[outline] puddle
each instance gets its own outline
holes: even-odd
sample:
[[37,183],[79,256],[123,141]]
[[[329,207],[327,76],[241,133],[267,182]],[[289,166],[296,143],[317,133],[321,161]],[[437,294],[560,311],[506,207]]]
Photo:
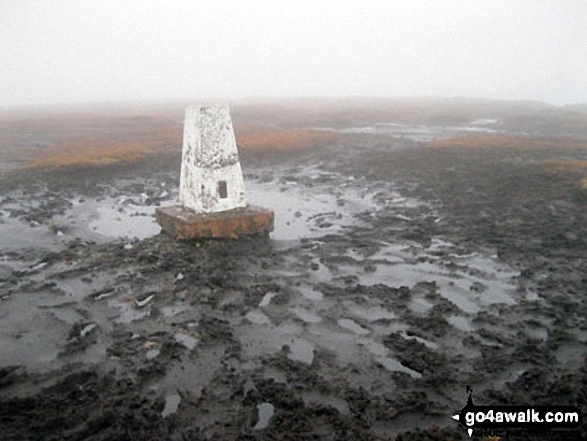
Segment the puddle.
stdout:
[[[76,237],[88,240],[100,240],[124,237],[143,239],[157,234],[161,231],[154,218],[155,206],[148,206],[123,203],[119,200],[108,198],[99,201],[94,199],[87,199],[81,202],[77,199],[70,200],[71,204],[64,214],[54,215],[52,219],[40,224],[35,221],[27,222],[8,216],[6,210],[4,216],[0,216],[0,248],[5,250],[34,247],[53,250],[58,249],[66,242]],[[34,209],[35,204],[31,204],[30,201],[23,200],[14,206],[19,209],[26,208]]]
[[137,309],[135,306],[134,302],[126,301],[128,302],[123,302],[112,300],[108,302],[109,306],[119,309],[119,314],[115,321],[119,323],[123,323],[127,324],[134,321],[140,320],[150,315],[150,311],[149,308]]
[[342,327],[334,326],[317,325],[307,329],[305,337],[316,346],[322,348],[322,350],[336,356],[337,362],[342,368],[350,363],[354,363],[364,358],[361,346],[364,338],[361,334],[357,334]]
[[413,298],[410,300],[409,307],[412,311],[421,314],[426,314],[434,305],[434,304],[427,300],[422,298],[416,297],[418,298]]
[[[474,314],[495,303],[509,304],[513,302],[514,285],[508,280],[514,273],[491,258],[476,254],[461,256],[448,254],[455,245],[435,238],[429,248],[412,242],[393,243],[381,242],[380,248],[346,249],[340,255],[352,258],[353,263],[346,262],[330,267],[321,263],[316,254],[304,262],[304,271],[299,269],[301,262],[294,261],[283,265],[282,270],[303,283],[295,287],[301,295],[292,297],[285,310],[296,320],[287,319],[278,326],[248,327],[241,337],[248,359],[253,360],[262,355],[278,353],[284,344],[290,346],[289,359],[312,364],[315,347],[336,356],[337,363],[343,367],[365,357],[364,350],[370,352],[376,361],[390,371],[404,372],[415,378],[421,378],[422,374],[405,366],[383,345],[377,342],[381,336],[400,331],[405,338],[417,341],[434,350],[438,350],[438,343],[405,333],[406,326],[396,312],[391,310],[377,298],[370,298],[368,291],[359,299],[337,301],[337,308],[316,288],[304,283],[304,277],[314,282],[337,283],[343,281],[348,288],[347,278],[367,286],[382,283],[392,287],[406,286],[413,287],[422,281],[436,282],[436,294],[449,300],[465,312]],[[408,305],[414,313],[425,315],[438,302],[414,291]],[[455,314],[448,318],[451,325],[462,331],[476,330],[469,318]],[[269,317],[258,310],[252,310],[246,315],[247,321],[254,324],[271,325]],[[269,305],[273,297],[266,294],[260,304]],[[321,301],[316,307],[309,306],[300,300]],[[328,311],[327,316],[316,310],[317,306]],[[300,326],[297,318],[313,326]],[[367,261],[376,271],[365,270]],[[316,252],[310,242],[309,253]],[[330,320],[337,322],[333,330]],[[326,316],[330,319],[325,323]]]
[[[497,123],[490,123],[489,120],[477,120],[471,121],[468,125],[450,126],[419,125],[391,122],[383,122],[368,126],[340,128],[322,127],[311,127],[312,130],[332,131],[342,133],[374,134],[383,135],[399,139],[408,139],[420,142],[428,142],[436,139],[451,138],[456,136],[461,133],[498,133],[503,131],[497,129]],[[483,121],[482,123],[477,121]]]
[[78,322],[84,321],[85,317],[81,314],[73,309],[67,308],[56,308],[51,310],[51,314],[57,319],[69,325],[72,325]]
[[459,330],[465,332],[471,332],[475,330],[475,327],[472,325],[471,320],[465,317],[459,316],[452,316],[447,318],[447,321],[453,326]]
[[304,298],[310,300],[315,301],[319,301],[323,300],[323,295],[321,292],[317,291],[311,287],[307,286],[299,286],[298,290]]
[[250,322],[254,324],[261,325],[266,325],[271,323],[271,321],[269,317],[262,312],[258,310],[250,310],[245,316],[245,318]]
[[[275,216],[272,238],[279,240],[291,240],[319,236],[341,229],[333,223],[330,227],[319,228],[313,217],[325,213],[331,213],[339,208],[336,203],[336,199],[334,195],[325,194],[321,192],[307,193],[302,189],[291,186],[285,191],[280,191],[274,183],[246,182],[247,200],[250,204],[268,207],[274,210]],[[319,225],[328,225],[326,220]],[[326,218],[333,215],[322,215]]]
[[280,269],[271,271],[271,274],[277,276],[284,278],[297,278],[302,276],[303,274],[299,272],[286,270],[278,270]]
[[270,420],[274,413],[275,409],[273,405],[267,402],[257,405],[258,416],[258,420],[256,424],[253,428],[253,430],[260,430],[266,428],[268,425]]
[[439,251],[445,251],[450,250],[455,248],[455,245],[439,238],[433,238],[432,237],[430,246],[428,247],[428,251],[434,252]]
[[178,407],[181,400],[181,396],[177,393],[173,393],[166,396],[165,401],[165,405],[161,415],[164,419],[165,418],[177,412]]
[[318,323],[322,321],[322,318],[315,314],[303,308],[298,307],[292,309],[292,312],[303,321],[307,323]]
[[[426,203],[420,200],[414,198],[408,197],[397,197],[390,200],[389,199],[386,203],[387,206],[404,208],[416,208],[427,205]],[[397,213],[396,217],[403,220],[408,221],[412,218]]]
[[290,351],[287,357],[294,361],[299,361],[307,364],[311,364],[313,360],[314,356],[314,348],[313,344],[303,339],[299,338],[295,338],[289,345]]
[[327,266],[320,264],[317,270],[309,270],[305,277],[309,277],[314,283],[327,283],[327,284],[331,283],[335,275]]
[[164,306],[160,308],[160,310],[164,317],[173,317],[189,309],[185,306],[181,305],[175,305],[173,306]]
[[546,328],[538,327],[526,327],[525,331],[524,332],[530,339],[534,340],[543,341],[547,341],[549,337],[549,333],[547,329]]
[[[57,360],[58,355],[62,350],[74,323],[83,321],[89,322],[80,311],[67,307],[55,308],[40,306],[40,303],[52,303],[65,301],[63,294],[42,290],[31,294],[18,292],[2,301],[0,307],[0,366],[11,365],[22,365],[32,372],[50,370],[53,364],[58,365],[63,361]],[[86,329],[85,335],[92,329]],[[94,358],[92,354],[87,358]]]
[[[0,341],[0,352],[3,358],[0,362],[0,366],[15,365],[23,365],[32,371],[41,370],[46,370],[48,364],[56,360],[60,351],[60,345],[62,342],[56,340],[55,336],[43,336],[33,331],[22,332],[20,333],[12,332],[16,337],[10,338],[10,334],[6,333],[6,338],[2,329],[0,329],[0,333],[4,336]],[[68,332],[64,328],[63,333]]]
[[161,230],[154,217],[155,206],[148,206],[126,203],[124,197],[119,199],[107,198],[102,200],[88,199],[81,203],[76,200],[72,200],[72,208],[62,215],[53,216],[53,222],[57,225],[66,225],[65,237],[81,237],[81,238],[101,241],[123,237],[144,239],[158,234]]
[[371,332],[371,331],[361,326],[354,321],[350,319],[338,319],[337,322],[338,325],[356,334],[361,335],[365,335]]
[[[244,353],[244,359],[255,360],[264,355],[273,355],[282,351],[284,345],[291,347],[297,337],[304,332],[303,325],[296,321],[291,319],[284,319],[279,326],[273,326],[268,324],[261,326],[255,324],[247,326],[242,326],[237,336],[241,342]],[[296,350],[300,350],[300,354],[303,354],[303,346],[295,347]],[[313,354],[312,350],[309,355]],[[306,358],[308,360],[309,354]]]
[[192,350],[198,345],[200,340],[193,335],[186,334],[186,333],[179,332],[174,335],[174,337],[175,341],[191,351]]
[[[67,299],[70,300],[80,300],[92,294],[102,290],[106,287],[106,283],[112,280],[110,275],[101,275],[97,277],[93,277],[91,282],[82,281],[81,278],[74,278],[56,281],[57,287],[64,292]],[[108,297],[109,292],[98,295],[93,299],[100,300]]]
[[[412,253],[410,253],[410,247],[405,244],[389,243],[383,242],[381,244],[381,248],[371,255],[370,254],[369,259],[374,260],[384,260],[390,263],[402,263],[408,258],[412,256]],[[357,256],[357,253],[348,253],[350,257]],[[365,259],[359,259],[355,259],[361,261]]]
[[310,273],[312,278],[326,283],[330,282],[332,275],[330,270],[324,265],[320,263],[318,259],[314,259],[311,264],[313,266]]
[[378,306],[370,307],[364,307],[351,303],[344,304],[348,311],[353,315],[364,320],[371,322],[384,319],[390,320],[398,317],[393,313],[383,308]]
[[452,281],[450,282],[440,282],[441,289],[439,290],[439,294],[453,303],[463,311],[469,313],[478,313],[482,308],[474,301],[469,289],[464,287],[463,283],[459,284]]
[[481,271],[486,278],[505,279],[519,275],[519,271],[515,271],[504,266],[496,262],[492,259],[481,255],[477,253],[474,253],[468,256],[452,256],[457,258],[467,265],[473,270]]
[[129,205],[122,207],[104,205],[97,207],[96,214],[97,219],[90,222],[88,226],[91,231],[104,236],[114,238],[123,237],[143,239],[156,235],[161,231],[160,226],[155,222],[154,213],[154,207],[148,207]]
[[[407,286],[411,287],[417,283],[423,281],[432,281],[440,275],[439,268],[429,263],[411,264],[400,263],[402,264],[378,264],[374,265],[375,271],[366,272],[361,268],[353,268],[352,270],[359,279],[359,283],[365,285],[375,285],[381,283],[393,287]],[[341,266],[341,272],[351,274],[351,269],[346,266]]]
[[349,257],[356,261],[360,262],[364,260],[365,258],[365,256],[357,251],[356,249],[348,249],[346,252],[345,256]]
[[387,355],[389,351],[383,344],[375,342],[370,342],[365,345],[369,352],[375,356],[376,360],[388,370],[391,371],[397,371],[404,372],[408,374],[414,378],[422,378],[422,375],[418,372],[411,369],[407,367],[402,364],[397,360],[392,358]]
[[28,223],[12,218],[5,217],[1,218],[5,221],[0,224],[0,247],[3,251],[14,250],[25,248],[43,249],[56,250],[60,248],[64,242],[63,236],[58,236],[49,230],[46,225],[41,225],[33,227]]
[[536,292],[532,291],[527,291],[526,294],[526,300],[529,301],[536,301],[540,300],[540,297]]
[[[250,204],[269,207],[275,212],[274,230],[271,234],[273,239],[281,241],[290,241],[306,238],[318,237],[328,234],[338,233],[347,225],[355,223],[354,215],[361,212],[374,210],[377,205],[372,198],[374,194],[363,194],[357,189],[348,189],[343,203],[333,191],[332,182],[325,184],[323,188],[315,189],[320,184],[315,184],[313,188],[308,188],[303,184],[293,181],[278,185],[274,182],[266,183],[248,180],[245,184],[247,189],[247,200]],[[313,169],[296,173],[296,178],[306,175],[311,177]]]
[[[478,258],[475,262],[479,265],[481,261],[485,266],[483,273],[478,267],[471,267],[467,270],[452,271],[434,263],[426,262],[416,263],[378,264],[374,265],[375,270],[366,272],[361,266],[343,265],[339,266],[339,278],[351,276],[357,278],[357,283],[368,286],[379,284],[397,288],[404,286],[412,287],[419,282],[435,282],[439,287],[438,293],[467,313],[477,313],[486,306],[499,303],[510,305],[516,304],[513,295],[515,288],[509,279],[514,272],[497,270],[494,263],[487,259],[482,260]],[[415,310],[420,311],[428,306],[421,302],[411,304]],[[480,293],[475,290],[476,285],[483,287]]]

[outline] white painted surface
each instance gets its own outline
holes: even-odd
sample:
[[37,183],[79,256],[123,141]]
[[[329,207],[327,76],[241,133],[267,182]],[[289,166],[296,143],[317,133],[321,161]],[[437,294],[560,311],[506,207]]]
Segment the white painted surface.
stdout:
[[[246,200],[244,182],[239,160],[234,132],[228,106],[188,106],[185,115],[183,149],[180,182],[180,203],[185,207],[201,213],[219,212],[246,206]],[[222,181],[226,186],[226,195],[221,194]]]

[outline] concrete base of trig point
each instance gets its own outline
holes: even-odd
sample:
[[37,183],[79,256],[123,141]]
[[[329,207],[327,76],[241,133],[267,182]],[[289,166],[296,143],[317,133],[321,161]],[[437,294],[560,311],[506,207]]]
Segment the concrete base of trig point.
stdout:
[[156,208],[156,222],[169,234],[178,239],[227,238],[236,238],[243,235],[266,234],[274,230],[274,211],[249,205],[244,208],[238,208],[226,211],[210,213],[197,213],[181,206],[161,207]]

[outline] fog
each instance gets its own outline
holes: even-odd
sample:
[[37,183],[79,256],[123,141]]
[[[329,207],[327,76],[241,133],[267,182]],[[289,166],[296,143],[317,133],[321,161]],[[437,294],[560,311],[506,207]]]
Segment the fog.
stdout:
[[357,96],[380,97],[424,96],[538,100],[556,104],[587,102],[587,1],[567,1],[413,1],[198,1],[98,0],[81,2],[77,0],[3,0],[0,4],[0,106],[179,99],[192,98],[338,97]]

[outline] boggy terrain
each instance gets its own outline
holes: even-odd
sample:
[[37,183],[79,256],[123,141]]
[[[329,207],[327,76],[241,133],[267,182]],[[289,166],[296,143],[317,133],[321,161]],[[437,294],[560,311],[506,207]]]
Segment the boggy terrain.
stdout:
[[[160,232],[152,217],[155,205],[175,203],[179,173],[179,149],[126,160],[28,167],[3,174],[0,204],[0,438],[57,440],[156,439],[329,439],[462,440],[469,436],[451,417],[467,403],[466,386],[473,388],[476,404],[556,404],[586,406],[587,394],[587,237],[585,143],[579,139],[490,134],[422,142],[417,137],[386,130],[337,130],[333,136],[314,135],[304,129],[302,138],[320,140],[301,149],[242,148],[241,155],[250,202],[276,209],[275,233],[229,241],[178,242]],[[584,425],[576,431],[556,433],[559,439],[586,439],[587,431]],[[503,439],[534,439],[529,435],[503,434]],[[281,134],[249,139],[284,139]]]

